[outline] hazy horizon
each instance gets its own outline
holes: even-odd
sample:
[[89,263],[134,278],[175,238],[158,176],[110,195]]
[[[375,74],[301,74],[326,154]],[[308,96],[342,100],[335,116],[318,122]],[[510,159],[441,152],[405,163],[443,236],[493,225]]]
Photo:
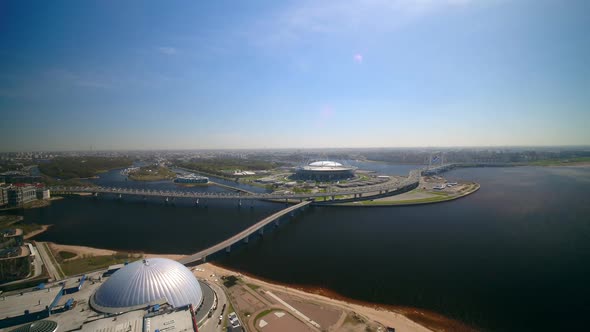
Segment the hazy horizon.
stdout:
[[520,0],[356,0],[352,1],[303,1],[239,3],[221,1],[213,3],[171,2],[161,3],[93,1],[48,3],[9,1],[0,3],[0,109],[0,151],[66,151],[286,149],[504,147],[557,147],[590,145],[590,74],[589,1]]

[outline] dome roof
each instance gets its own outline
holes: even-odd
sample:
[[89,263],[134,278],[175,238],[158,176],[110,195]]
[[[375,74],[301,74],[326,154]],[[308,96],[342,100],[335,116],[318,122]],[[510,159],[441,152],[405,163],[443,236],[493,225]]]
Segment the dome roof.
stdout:
[[55,321],[49,320],[42,320],[31,323],[29,323],[18,328],[12,330],[9,332],[53,332],[57,331],[58,325]]
[[91,303],[97,310],[105,312],[121,312],[147,306],[148,304],[164,300],[171,305],[175,307],[191,304],[195,307],[199,306],[202,300],[202,291],[199,283],[190,270],[183,265],[173,260],[162,258],[153,258],[134,262],[123,267],[106,280],[91,298]]
[[343,165],[339,163],[331,161],[317,161],[309,164],[309,166],[320,167],[339,167]]

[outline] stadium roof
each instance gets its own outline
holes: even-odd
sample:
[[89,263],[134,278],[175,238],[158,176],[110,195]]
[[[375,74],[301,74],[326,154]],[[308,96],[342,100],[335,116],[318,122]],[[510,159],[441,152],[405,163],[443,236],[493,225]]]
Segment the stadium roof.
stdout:
[[123,312],[153,304],[166,302],[174,307],[178,307],[191,304],[195,307],[199,306],[203,297],[201,288],[199,283],[190,270],[183,265],[173,260],[162,258],[153,258],[128,264],[113,274],[96,292],[91,299],[91,303],[95,309],[104,312]]
[[318,167],[339,167],[343,166],[342,164],[337,162],[331,161],[317,161],[309,164],[309,166]]

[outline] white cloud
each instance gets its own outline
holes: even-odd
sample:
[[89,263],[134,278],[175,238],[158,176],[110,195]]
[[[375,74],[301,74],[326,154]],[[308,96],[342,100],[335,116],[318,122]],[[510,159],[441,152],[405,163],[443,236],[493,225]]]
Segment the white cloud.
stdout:
[[388,30],[407,24],[423,16],[447,9],[458,8],[478,2],[480,3],[493,1],[491,0],[349,0],[345,1],[337,0],[327,0],[325,1],[296,1],[294,6],[289,7],[275,14],[274,17],[261,19],[254,32],[250,34],[252,38],[258,38],[260,43],[265,44],[273,43],[278,44],[288,43],[305,39],[308,34],[353,33],[361,33],[365,31]]

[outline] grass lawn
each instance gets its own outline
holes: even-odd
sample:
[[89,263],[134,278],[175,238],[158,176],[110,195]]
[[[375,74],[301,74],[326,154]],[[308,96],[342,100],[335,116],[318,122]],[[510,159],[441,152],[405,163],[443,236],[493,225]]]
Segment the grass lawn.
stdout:
[[256,291],[257,290],[261,287],[259,286],[254,284],[248,283],[246,283],[247,286]]
[[59,251],[58,254],[59,258],[62,260],[70,259],[71,258],[76,257],[76,253],[71,252],[67,251]]
[[273,309],[268,309],[266,310],[265,310],[259,313],[255,318],[254,322],[256,323],[258,320],[267,315],[273,311],[275,310]]
[[105,268],[111,265],[120,264],[126,262],[131,262],[142,258],[143,255],[124,253],[117,253],[112,255],[96,256],[90,256],[72,260],[61,263],[61,267],[66,275],[75,275]]

